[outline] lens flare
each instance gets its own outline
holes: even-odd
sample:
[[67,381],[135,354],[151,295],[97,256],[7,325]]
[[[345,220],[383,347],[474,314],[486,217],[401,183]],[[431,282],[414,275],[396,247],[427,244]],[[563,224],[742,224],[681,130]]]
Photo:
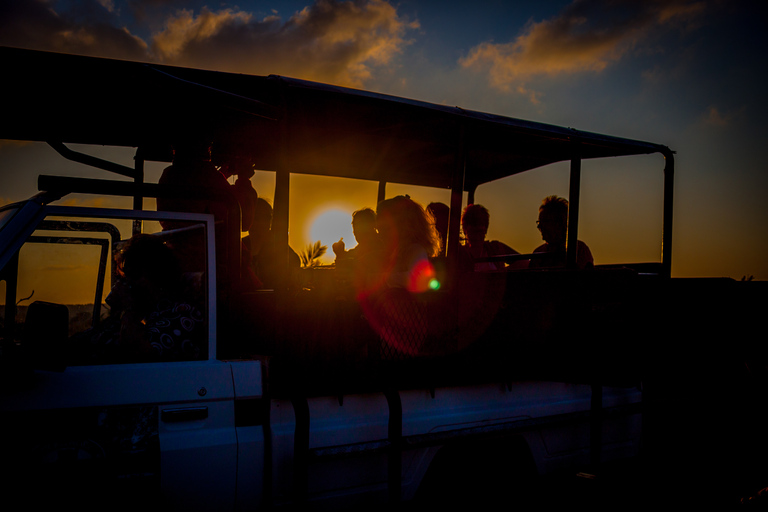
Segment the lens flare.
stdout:
[[434,288],[433,281],[436,281],[436,273],[434,267],[428,259],[421,259],[412,268],[409,275],[408,291],[417,293],[421,293]]

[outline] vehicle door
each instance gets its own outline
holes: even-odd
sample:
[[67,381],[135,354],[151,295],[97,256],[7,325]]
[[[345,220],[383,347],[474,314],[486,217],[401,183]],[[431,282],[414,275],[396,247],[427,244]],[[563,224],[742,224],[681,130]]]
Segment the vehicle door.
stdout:
[[[204,215],[172,214],[187,222],[187,227],[169,235],[153,224],[159,238],[177,234],[175,244],[197,253],[194,259],[205,263],[203,268],[186,276],[192,293],[198,296],[208,354],[198,360],[141,362],[99,357],[101,334],[118,323],[105,300],[117,276],[114,257],[130,235],[134,219],[153,229],[152,221],[171,214],[98,209],[24,206],[5,222],[0,235],[7,241],[0,256],[0,291],[3,299],[2,382],[0,393],[3,437],[9,446],[3,459],[5,474],[11,474],[9,490],[30,504],[112,507],[162,500],[187,509],[225,509],[234,507],[237,453],[234,419],[232,376],[229,364],[216,360],[215,273],[212,217]],[[184,236],[195,242],[181,245]]]

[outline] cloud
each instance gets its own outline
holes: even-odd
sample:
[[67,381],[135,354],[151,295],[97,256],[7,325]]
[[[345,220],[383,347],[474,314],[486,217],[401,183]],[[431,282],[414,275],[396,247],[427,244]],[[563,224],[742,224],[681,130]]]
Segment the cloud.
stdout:
[[707,112],[704,116],[704,120],[705,124],[716,126],[727,126],[729,123],[729,118],[725,116],[721,113],[717,107],[711,106]]
[[318,0],[284,20],[273,10],[258,15],[235,7],[217,10],[203,6],[198,10],[188,6],[203,2],[182,2],[178,0],[130,0],[122,10],[113,0],[78,0],[71,2],[52,0],[4,0],[0,5],[0,44],[49,51],[161,63],[251,74],[278,74],[357,87],[363,86],[376,71],[391,68],[395,57],[410,43],[406,38],[408,31],[419,27],[417,22],[402,17],[388,0]]
[[700,118],[705,125],[717,127],[727,127],[731,125],[735,122],[737,123],[743,120],[743,118],[746,108],[744,107],[728,110],[724,112],[716,106],[710,106],[707,110]]
[[124,27],[119,24],[110,2],[91,0],[82,0],[75,2],[71,11],[55,11],[59,4],[56,0],[6,0],[0,3],[0,44],[3,45],[93,56],[106,56],[125,59],[146,60],[147,45],[140,38],[133,35]]
[[151,49],[163,62],[188,66],[198,66],[228,71],[261,74],[279,74],[351,86],[360,86],[372,76],[375,68],[388,65],[408,42],[405,38],[407,30],[418,27],[418,23],[399,17],[395,8],[385,0],[318,0],[313,4],[296,13],[285,22],[273,13],[260,19],[251,13],[229,9],[214,12],[204,7],[196,17],[190,10],[181,10],[168,20],[164,29],[153,37]]
[[523,33],[512,42],[504,43],[485,42],[471,49],[467,56],[458,61],[464,68],[487,72],[492,86],[503,91],[513,91],[527,81],[540,76],[554,76],[587,72],[598,73],[619,60],[643,41],[650,32],[661,27],[680,26],[688,27],[705,8],[704,0],[577,0],[568,6],[556,17],[536,23],[529,22]]

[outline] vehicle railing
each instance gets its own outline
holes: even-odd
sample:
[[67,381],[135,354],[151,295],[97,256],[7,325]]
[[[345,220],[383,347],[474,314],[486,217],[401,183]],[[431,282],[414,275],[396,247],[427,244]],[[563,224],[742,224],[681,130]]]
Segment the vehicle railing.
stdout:
[[217,191],[208,189],[203,190],[193,187],[181,187],[156,184],[124,182],[109,180],[40,175],[38,179],[38,189],[53,193],[60,197],[73,193],[108,195],[126,197],[144,197],[184,199],[208,199],[224,204],[227,212],[226,233],[224,234],[227,253],[223,255],[219,254],[217,260],[225,263],[229,275],[234,280],[239,280],[241,268],[241,254],[240,250],[241,240],[241,213],[239,203],[227,195]]

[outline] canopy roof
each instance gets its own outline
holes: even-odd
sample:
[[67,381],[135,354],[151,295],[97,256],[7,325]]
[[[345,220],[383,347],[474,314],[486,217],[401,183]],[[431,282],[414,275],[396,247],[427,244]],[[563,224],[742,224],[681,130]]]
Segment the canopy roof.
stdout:
[[573,157],[576,146],[581,159],[656,153],[671,154],[665,146],[363,91],[271,75],[263,77],[0,47],[7,107],[0,119],[0,139],[7,139],[137,147],[146,160],[168,159],[172,142],[178,138],[204,136],[213,140],[214,158],[220,162],[243,157],[262,170],[276,170],[450,188],[459,157],[465,159],[464,190],[472,190],[480,184]]

